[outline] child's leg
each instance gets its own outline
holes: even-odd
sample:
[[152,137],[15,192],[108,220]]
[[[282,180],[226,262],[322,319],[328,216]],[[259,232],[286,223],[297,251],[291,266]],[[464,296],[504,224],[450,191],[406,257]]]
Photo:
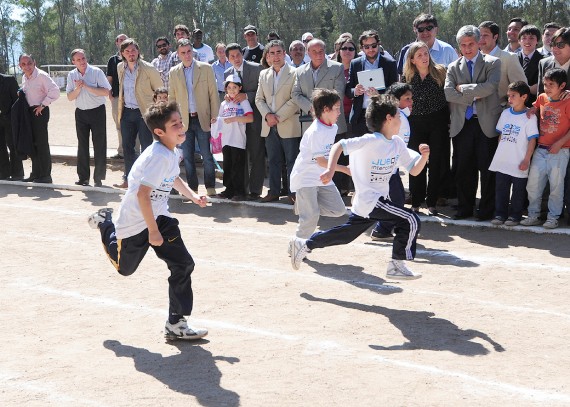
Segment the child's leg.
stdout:
[[304,187],[306,188],[301,188],[296,191],[295,211],[299,216],[299,220],[295,236],[303,239],[309,238],[315,231],[318,223],[320,212],[318,198],[318,187]]
[[339,217],[347,214],[346,206],[336,186],[328,185],[317,187],[317,196],[318,206],[320,211],[320,215],[330,217]]
[[549,154],[547,161],[547,170],[550,187],[550,193],[548,201],[548,219],[558,219],[563,210],[564,186],[564,180],[569,159],[570,154],[569,149],[562,149],[556,154]]
[[350,214],[348,221],[344,224],[340,225],[328,230],[314,233],[306,242],[306,246],[311,250],[330,246],[348,244],[354,240],[368,229],[376,220],[361,217],[353,213]]
[[395,223],[395,234],[393,245],[392,258],[398,260],[413,260],[416,252],[416,244],[417,236],[420,230],[420,220],[418,216],[411,211],[384,198],[380,198],[376,206],[370,215],[371,219],[391,221]]
[[[511,183],[513,177],[509,175],[500,172],[496,172],[495,199],[495,211],[494,216],[503,220],[506,220],[508,216],[509,202]],[[513,193],[514,196],[514,190]]]
[[[527,178],[522,178],[512,177],[512,188],[511,205],[509,213],[509,217],[515,219],[513,220],[519,221],[522,219],[522,215],[526,199],[526,192]],[[497,173],[497,182],[498,178],[499,173]]]
[[228,198],[233,198],[234,192],[231,179],[233,175],[232,169],[233,167],[233,162],[232,158],[231,147],[227,145],[222,147],[223,159],[223,172],[224,170],[223,179],[223,184],[225,188],[223,195]]
[[[390,199],[393,203],[403,207],[405,203],[405,190],[399,173],[394,173],[391,177],[389,181],[389,189]],[[391,236],[394,226],[394,222],[386,221],[377,222],[372,232],[372,236],[382,237],[385,236]]]
[[547,181],[548,180],[546,158],[549,154],[547,150],[539,148],[537,148],[534,153],[531,162],[527,184],[527,190],[529,203],[528,210],[528,214],[529,218],[538,218],[540,214],[541,208],[542,195]]
[[246,166],[246,149],[236,148],[232,147],[232,157],[233,165],[231,170],[233,190],[235,195],[240,195],[244,196],[246,194],[245,185],[245,177],[244,177]]
[[157,255],[161,260],[165,261],[172,275],[168,278],[169,286],[169,315],[175,314],[180,315],[191,315],[193,304],[193,297],[191,275],[195,265],[193,260],[190,254],[186,248],[182,239],[178,225],[179,223],[177,219],[164,216],[159,216],[157,219],[159,230],[163,237],[164,241],[161,246],[152,246]]
[[111,221],[107,221],[100,224],[99,227],[104,248],[112,264],[121,275],[127,276],[133,274],[144,257],[149,247],[148,238],[148,230],[146,229],[142,232],[134,236],[124,239],[117,240],[115,232],[115,226]]

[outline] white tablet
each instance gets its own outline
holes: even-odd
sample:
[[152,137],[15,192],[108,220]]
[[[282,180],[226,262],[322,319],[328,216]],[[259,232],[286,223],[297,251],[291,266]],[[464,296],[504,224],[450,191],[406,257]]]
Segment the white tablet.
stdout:
[[365,88],[372,87],[376,88],[378,90],[382,90],[386,89],[383,68],[377,68],[379,69],[368,70],[357,72],[358,82],[364,86]]

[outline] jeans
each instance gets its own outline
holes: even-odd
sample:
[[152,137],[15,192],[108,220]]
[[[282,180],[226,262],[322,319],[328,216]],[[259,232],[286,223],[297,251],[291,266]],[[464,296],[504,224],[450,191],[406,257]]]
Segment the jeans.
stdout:
[[529,217],[538,217],[540,214],[542,195],[547,181],[549,182],[550,188],[550,193],[548,201],[548,212],[547,219],[558,219],[563,210],[564,181],[570,154],[569,148],[562,149],[556,154],[550,154],[548,150],[539,147],[534,152],[530,167],[527,188],[529,202],[528,213]]
[[[517,221],[521,221],[526,199],[526,194],[527,178],[520,178],[498,172],[496,174],[495,212],[495,216],[505,220],[510,217]],[[512,184],[512,194],[510,194],[511,188]],[[509,200],[510,202],[510,211],[509,208]]]
[[123,108],[120,126],[123,143],[123,147],[125,167],[125,177],[127,177],[137,157],[135,151],[135,147],[137,136],[139,137],[141,148],[141,152],[153,143],[153,136],[144,121],[140,109],[131,109],[127,107]]
[[289,179],[294,163],[299,152],[300,137],[290,138],[281,138],[278,133],[274,125],[270,130],[265,142],[268,159],[269,173],[269,195],[279,196],[281,188],[281,171],[284,160],[287,168],[287,179]]
[[186,173],[187,183],[192,190],[198,191],[198,180],[194,155],[196,150],[196,139],[203,159],[204,183],[206,188],[215,188],[215,168],[214,159],[210,149],[210,132],[203,131],[197,117],[190,117],[188,129],[186,132],[186,139],[181,146],[184,154],[184,164]]

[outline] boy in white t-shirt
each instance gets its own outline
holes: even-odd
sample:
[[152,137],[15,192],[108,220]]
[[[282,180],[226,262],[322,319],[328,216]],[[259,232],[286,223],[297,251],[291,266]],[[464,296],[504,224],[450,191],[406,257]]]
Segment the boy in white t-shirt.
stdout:
[[219,116],[216,123],[212,127],[212,137],[221,137],[222,142],[223,164],[223,184],[226,189],[216,196],[217,198],[230,199],[233,201],[241,201],[246,200],[245,177],[247,161],[246,160],[246,123],[252,123],[254,120],[253,110],[247,99],[241,102],[237,103],[233,100],[240,92],[242,88],[241,78],[237,75],[230,75],[225,82],[225,89],[230,101],[224,99],[221,104]]
[[[495,211],[495,216],[490,223],[497,225],[516,226],[521,221],[526,199],[526,189],[530,163],[539,135],[537,118],[534,114],[529,118],[526,113],[528,109],[525,105],[526,101],[530,96],[530,88],[524,81],[519,81],[509,84],[507,94],[510,108],[503,111],[495,129],[500,133],[499,144],[488,170],[496,172]],[[512,195],[510,193],[512,185]]]
[[291,260],[293,268],[297,269],[308,251],[324,247],[349,243],[354,240],[377,221],[391,221],[395,223],[395,234],[391,259],[388,265],[387,276],[396,279],[420,279],[421,274],[412,272],[406,265],[404,260],[412,260],[415,256],[417,235],[420,229],[420,221],[417,215],[402,205],[395,204],[389,200],[389,181],[395,169],[401,165],[407,168],[411,175],[417,175],[425,166],[429,157],[429,146],[423,143],[419,147],[420,155],[406,147],[404,142],[397,134],[401,124],[398,100],[389,94],[371,97],[371,102],[366,111],[366,121],[368,129],[374,133],[360,137],[342,140],[334,144],[330,152],[327,170],[320,175],[324,185],[330,182],[335,171],[341,152],[349,156],[349,165],[355,188],[352,211],[347,223],[325,231],[315,233],[308,239],[293,238]]
[[[341,100],[340,96],[335,90],[323,89],[315,89],[312,94],[312,104],[315,119],[303,135],[300,145],[300,150],[293,167],[290,179],[290,186],[291,192],[296,193],[295,211],[299,216],[299,221],[296,233],[296,237],[305,239],[311,236],[316,229],[320,215],[334,217],[339,217],[346,214],[346,206],[336,186],[331,182],[326,185],[321,181],[320,176],[327,163],[330,151],[335,139],[338,127],[336,121],[341,113],[340,106]],[[338,165],[336,170],[351,175],[347,167]]]
[[111,262],[120,274],[126,276],[133,274],[144,257],[149,247],[153,248],[158,257],[166,263],[171,273],[168,279],[169,287],[169,315],[165,328],[165,338],[193,340],[207,336],[207,329],[189,328],[184,316],[192,314],[193,300],[191,274],[195,265],[193,260],[182,240],[177,220],[170,215],[167,203],[170,191],[173,187],[200,207],[206,207],[207,197],[196,195],[179,176],[181,151],[176,147],[186,139],[184,128],[178,106],[175,102],[152,104],[144,115],[145,122],[153,134],[155,142],[144,151],[135,162],[128,176],[128,189],[122,200],[115,224],[111,220],[112,208],[101,209],[89,217],[88,221],[91,227],[99,229],[105,250]]

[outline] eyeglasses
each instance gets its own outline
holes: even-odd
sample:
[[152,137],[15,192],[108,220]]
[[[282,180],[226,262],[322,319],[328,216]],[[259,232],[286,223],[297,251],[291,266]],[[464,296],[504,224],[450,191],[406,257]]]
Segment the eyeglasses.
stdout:
[[428,25],[430,26],[422,27],[417,27],[416,29],[419,33],[423,33],[426,30],[430,32],[436,27],[432,25]]
[[158,48],[159,49],[168,47],[168,44],[164,43],[160,44],[156,44],[156,48]]
[[305,43],[309,43],[312,39],[313,38],[309,39],[306,39],[301,42]]
[[555,47],[561,49],[563,49],[567,44],[567,43],[560,41],[561,42],[551,43],[551,47]]
[[339,49],[342,51],[355,51],[355,48],[353,47],[343,47]]
[[362,48],[366,50],[369,49],[376,49],[378,47],[379,43],[376,43],[372,44],[362,45]]

